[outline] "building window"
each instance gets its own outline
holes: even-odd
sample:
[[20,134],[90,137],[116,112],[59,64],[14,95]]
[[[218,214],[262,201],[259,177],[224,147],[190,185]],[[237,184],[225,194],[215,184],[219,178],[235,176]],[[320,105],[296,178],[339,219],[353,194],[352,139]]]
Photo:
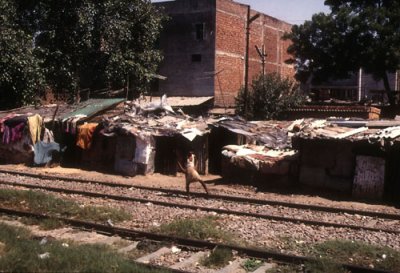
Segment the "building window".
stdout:
[[202,41],[203,39],[204,41],[205,25],[204,23],[199,23],[195,25],[196,35],[196,40]]
[[202,60],[202,55],[200,54],[193,54],[192,56],[192,60],[193,64],[195,62],[201,62]]

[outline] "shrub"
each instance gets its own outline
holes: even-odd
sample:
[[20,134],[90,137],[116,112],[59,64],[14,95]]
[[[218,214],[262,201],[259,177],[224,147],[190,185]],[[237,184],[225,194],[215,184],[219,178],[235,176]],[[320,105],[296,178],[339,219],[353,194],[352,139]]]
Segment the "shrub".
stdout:
[[[305,100],[304,96],[299,91],[298,84],[289,78],[283,78],[279,75],[275,73],[270,73],[272,74],[260,75],[254,79],[250,87],[246,98],[244,87],[242,87],[235,99],[236,101],[236,113],[250,120],[277,119],[282,118],[282,114],[290,108],[300,106]],[[246,105],[246,100],[247,102],[247,108]]]

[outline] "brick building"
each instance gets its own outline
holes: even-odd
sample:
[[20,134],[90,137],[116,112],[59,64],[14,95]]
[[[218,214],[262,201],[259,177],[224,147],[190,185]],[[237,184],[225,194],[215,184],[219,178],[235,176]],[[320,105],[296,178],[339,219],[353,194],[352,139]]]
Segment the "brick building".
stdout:
[[[160,93],[165,93],[171,96],[214,96],[214,106],[225,107],[234,106],[234,99],[240,87],[244,85],[245,71],[246,29],[248,6],[231,0],[177,0],[154,4],[163,9],[169,17],[160,39],[160,47],[164,55],[164,60],[160,68],[159,74],[168,78],[160,82],[157,88]],[[265,72],[276,72],[284,76],[292,77],[295,71],[293,66],[285,64],[285,60],[289,58],[286,51],[290,42],[281,40],[283,34],[291,30],[291,25],[265,14],[261,14],[258,18],[251,23],[250,28],[249,59],[249,82],[262,70],[261,59],[255,47],[265,47],[266,58],[265,67]],[[250,18],[259,12],[251,10]]]

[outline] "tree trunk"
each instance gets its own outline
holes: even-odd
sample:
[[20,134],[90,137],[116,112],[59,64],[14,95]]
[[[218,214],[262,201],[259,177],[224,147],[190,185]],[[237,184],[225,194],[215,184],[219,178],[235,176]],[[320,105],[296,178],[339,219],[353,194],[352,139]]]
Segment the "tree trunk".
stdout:
[[395,106],[395,99],[394,92],[391,90],[387,73],[386,71],[382,73],[382,78],[384,85],[385,90],[387,94],[390,106]]

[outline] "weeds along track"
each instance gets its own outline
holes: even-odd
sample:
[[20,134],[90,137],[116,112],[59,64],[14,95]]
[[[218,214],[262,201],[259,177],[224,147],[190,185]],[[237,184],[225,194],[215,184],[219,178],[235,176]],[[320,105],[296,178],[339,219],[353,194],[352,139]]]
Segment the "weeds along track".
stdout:
[[282,202],[274,205],[268,204],[260,204],[261,200],[245,199],[240,202],[232,200],[227,201],[227,196],[213,196],[204,199],[202,194],[195,198],[188,199],[182,192],[170,191],[149,190],[120,184],[100,183],[70,179],[67,181],[52,177],[52,180],[42,177],[40,179],[32,177],[28,178],[14,175],[9,175],[6,180],[4,176],[0,180],[0,184],[4,187],[8,186],[13,187],[19,187],[54,192],[76,196],[76,195],[105,200],[113,200],[121,202],[149,204],[175,209],[181,209],[207,212],[222,215],[231,215],[246,219],[250,217],[272,221],[278,221],[284,223],[288,223],[337,228],[341,228],[358,231],[365,231],[395,234],[400,234],[400,215],[358,211],[354,211],[351,215],[348,210],[343,210],[324,207],[306,206],[300,205],[297,207],[290,203],[286,208]]
[[[223,244],[207,241],[189,239],[149,232],[112,226],[66,218],[56,217],[24,211],[0,208],[0,214],[13,216],[34,218],[43,220],[50,219],[60,221],[70,226],[77,228],[93,231],[111,236],[116,235],[134,241],[136,246],[141,241],[148,240],[160,242],[160,248],[154,249],[150,252],[144,254],[140,257],[136,258],[136,262],[147,264],[149,268],[167,268],[172,272],[182,273],[187,272],[201,272],[198,265],[201,258],[217,248],[222,249],[228,249],[234,251],[234,261],[225,267],[220,269],[206,272],[233,272],[242,265],[245,258],[253,258],[262,260],[262,267],[263,271],[254,271],[257,272],[265,272],[265,268],[271,268],[275,263],[296,264],[303,264],[307,262],[316,262],[315,258],[284,254],[260,249],[243,247],[227,244]],[[360,272],[373,273],[377,272],[382,273],[389,273],[389,271],[358,266],[347,264],[339,264],[349,272],[356,273]],[[169,260],[168,255],[181,255],[177,262],[170,262],[177,260],[177,257]],[[174,247],[170,247],[172,243],[178,246],[179,252],[174,251]]]

